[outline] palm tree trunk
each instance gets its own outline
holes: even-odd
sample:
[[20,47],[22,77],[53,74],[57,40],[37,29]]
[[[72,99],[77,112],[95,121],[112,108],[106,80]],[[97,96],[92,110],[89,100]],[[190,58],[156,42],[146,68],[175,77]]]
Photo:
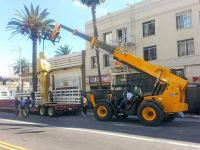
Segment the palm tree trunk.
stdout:
[[[93,23],[94,35],[97,39],[98,37],[98,32],[96,22],[96,5],[95,0],[91,0],[91,4],[92,8],[91,6],[92,10]],[[96,55],[97,59],[98,73],[99,81],[100,85],[100,89],[102,89],[101,73],[100,69],[99,54],[99,47],[96,47]]]
[[33,87],[33,91],[36,92],[37,92],[37,40],[38,38],[34,36],[32,39],[33,43],[32,59],[32,75]]

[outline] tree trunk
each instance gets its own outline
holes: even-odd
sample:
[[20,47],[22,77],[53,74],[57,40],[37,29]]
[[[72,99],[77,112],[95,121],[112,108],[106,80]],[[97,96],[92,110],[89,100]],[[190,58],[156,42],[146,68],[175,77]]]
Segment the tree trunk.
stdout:
[[[95,0],[91,0],[91,5],[92,11],[93,23],[94,35],[97,39],[98,37],[98,32],[96,22],[96,5]],[[98,74],[100,86],[100,89],[102,89],[102,85],[101,74],[100,68],[99,55],[99,47],[96,47],[95,51],[96,49],[97,64],[98,70]]]
[[36,92],[37,92],[37,38],[38,40],[37,36],[33,36],[32,41],[33,41],[33,45],[32,58],[32,75],[33,87],[33,91]]

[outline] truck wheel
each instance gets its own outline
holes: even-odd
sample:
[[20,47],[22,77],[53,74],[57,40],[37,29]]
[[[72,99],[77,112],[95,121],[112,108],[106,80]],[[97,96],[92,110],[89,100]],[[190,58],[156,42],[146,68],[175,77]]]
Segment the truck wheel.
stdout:
[[153,103],[154,102],[147,102],[143,103],[139,106],[137,114],[138,114],[138,117],[140,121],[143,125],[150,126],[156,126],[163,121],[164,117],[164,112],[158,105]]
[[118,114],[114,116],[118,119],[125,119],[130,115],[118,115]]
[[47,114],[47,108],[43,106],[39,108],[39,114],[42,116],[46,116]]
[[104,102],[101,102],[97,103],[97,104],[94,109],[94,115],[97,120],[102,121],[107,121],[111,120],[113,115],[113,111],[110,105]]
[[53,107],[49,107],[48,110],[48,115],[52,117],[55,116],[56,112],[55,114],[55,108]]
[[175,114],[171,114],[164,118],[163,122],[171,122],[177,117],[177,113],[173,113]]

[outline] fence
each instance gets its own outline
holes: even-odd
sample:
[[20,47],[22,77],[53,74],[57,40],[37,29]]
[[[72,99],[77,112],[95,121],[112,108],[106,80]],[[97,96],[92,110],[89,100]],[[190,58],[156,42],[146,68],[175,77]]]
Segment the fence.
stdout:
[[[54,102],[57,102],[59,104],[81,104],[81,97],[80,99],[81,91],[78,89],[72,89],[70,90],[58,90],[52,91],[53,96],[54,98]],[[40,92],[35,92],[35,102],[36,106],[41,103],[42,103],[42,98]],[[31,96],[30,95],[29,93],[17,93],[15,94],[19,97],[24,97],[25,100],[27,96]]]

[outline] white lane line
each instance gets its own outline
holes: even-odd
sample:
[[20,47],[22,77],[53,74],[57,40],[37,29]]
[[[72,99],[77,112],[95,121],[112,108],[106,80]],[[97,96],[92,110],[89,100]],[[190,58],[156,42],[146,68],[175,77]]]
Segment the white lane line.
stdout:
[[155,142],[160,143],[176,145],[181,146],[189,147],[200,148],[200,145],[190,144],[185,144],[183,143],[170,141],[158,139],[149,138],[136,136],[132,136],[119,134],[112,133],[100,131],[91,130],[79,128],[69,128],[63,127],[51,126],[39,123],[29,122],[20,121],[5,119],[0,119],[0,120],[4,121],[20,123],[26,124],[30,124],[37,125],[45,127],[50,127],[64,129],[68,130],[79,131],[93,133],[105,135],[108,135],[113,136],[126,138],[139,140]]

